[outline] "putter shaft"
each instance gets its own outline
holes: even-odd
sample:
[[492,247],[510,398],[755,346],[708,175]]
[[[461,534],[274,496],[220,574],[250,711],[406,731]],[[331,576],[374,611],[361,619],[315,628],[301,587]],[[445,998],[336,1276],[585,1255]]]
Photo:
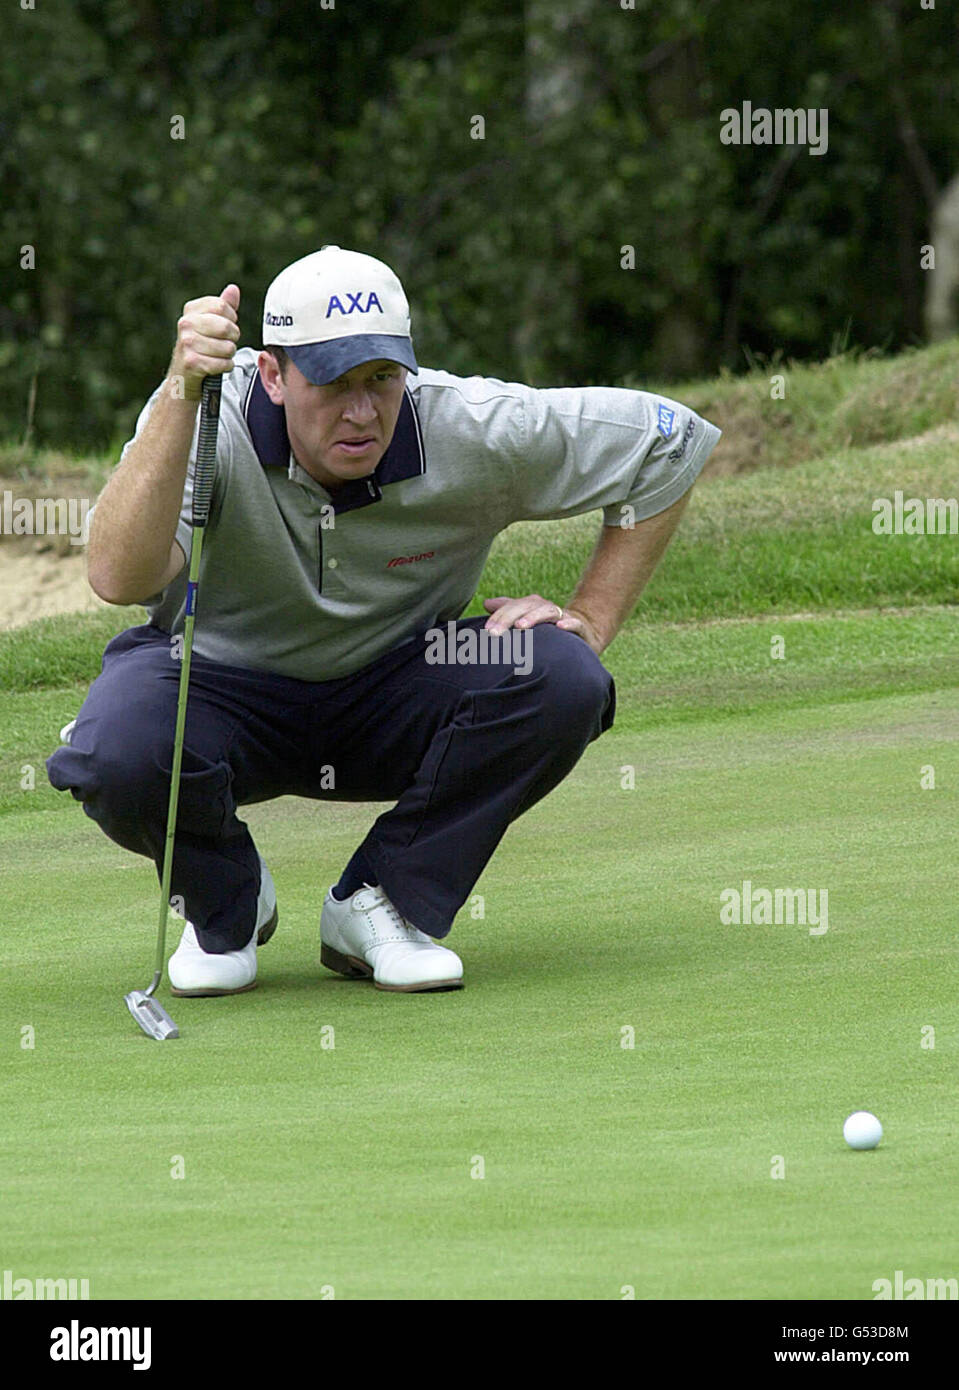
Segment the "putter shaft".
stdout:
[[193,494],[193,532],[185,608],[182,659],[179,681],[166,835],[163,860],[154,977],[146,991],[133,991],[124,997],[131,1014],[146,1034],[160,1041],[179,1037],[178,1028],[168,1013],[153,997],[161,982],[165,963],[165,943],[175,837],[196,606],[203,541],[212,499],[222,378],[206,377],[203,384]]

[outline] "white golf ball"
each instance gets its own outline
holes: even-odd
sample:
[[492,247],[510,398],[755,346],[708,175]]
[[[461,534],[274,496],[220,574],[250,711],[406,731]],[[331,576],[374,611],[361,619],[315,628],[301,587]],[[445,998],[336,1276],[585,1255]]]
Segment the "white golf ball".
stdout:
[[876,1116],[869,1112],[857,1111],[848,1116],[843,1127],[843,1137],[851,1148],[858,1150],[874,1149],[879,1143],[883,1135],[882,1125]]

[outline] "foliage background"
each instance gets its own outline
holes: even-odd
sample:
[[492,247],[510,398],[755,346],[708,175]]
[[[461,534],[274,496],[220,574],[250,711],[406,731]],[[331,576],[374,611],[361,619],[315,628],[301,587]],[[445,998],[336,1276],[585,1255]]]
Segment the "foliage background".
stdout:
[[[379,255],[397,269],[411,299],[415,346],[423,364],[544,384],[672,380],[742,369],[758,357],[822,358],[839,345],[892,350],[923,340],[921,252],[937,195],[959,166],[955,97],[959,28],[954,5],[923,9],[920,0],[856,0],[840,8],[823,0],[634,0],[524,0],[334,0],[257,0],[243,7],[216,0],[37,0],[33,9],[4,5],[0,28],[0,437],[66,446],[103,449],[128,435],[137,411],[164,370],[183,301],[236,280],[242,288],[244,341],[258,345],[263,291],[282,265],[330,241]],[[720,144],[720,110],[747,100],[755,106],[829,108],[829,151]],[[621,246],[636,247],[636,269],[621,269]],[[22,246],[35,246],[36,269],[21,269]],[[473,116],[485,117],[485,140],[470,139]],[[185,139],[170,139],[173,116],[185,118]]]

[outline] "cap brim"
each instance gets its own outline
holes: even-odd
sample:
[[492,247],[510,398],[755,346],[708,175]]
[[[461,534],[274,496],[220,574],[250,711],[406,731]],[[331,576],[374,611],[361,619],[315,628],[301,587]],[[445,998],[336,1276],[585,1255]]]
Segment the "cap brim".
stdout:
[[326,342],[284,347],[286,354],[304,376],[314,384],[328,384],[351,369],[364,363],[381,359],[396,362],[418,375],[418,368],[409,338],[393,335],[356,335]]

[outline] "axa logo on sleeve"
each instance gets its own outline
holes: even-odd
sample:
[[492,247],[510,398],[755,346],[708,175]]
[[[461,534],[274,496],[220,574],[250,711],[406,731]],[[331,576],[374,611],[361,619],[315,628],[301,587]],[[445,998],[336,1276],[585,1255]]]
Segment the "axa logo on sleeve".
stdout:
[[671,435],[675,418],[675,411],[660,403],[658,407],[658,422],[657,427],[664,439],[668,439]]
[[329,300],[325,318],[329,318],[336,310],[345,316],[357,311],[362,314],[368,314],[375,305],[378,311],[382,314],[384,310],[375,292],[369,292],[367,302],[364,308],[362,301],[364,291],[354,294],[346,291],[346,297],[349,301],[349,307],[345,308],[338,295],[332,295]]

